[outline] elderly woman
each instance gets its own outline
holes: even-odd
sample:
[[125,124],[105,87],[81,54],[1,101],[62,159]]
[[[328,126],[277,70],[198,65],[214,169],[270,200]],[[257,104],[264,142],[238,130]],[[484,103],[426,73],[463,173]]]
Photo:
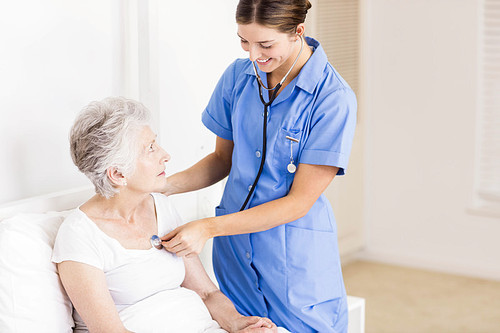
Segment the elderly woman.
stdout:
[[61,226],[57,236],[52,259],[57,265],[61,281],[75,308],[75,331],[108,332],[225,332],[257,332],[276,331],[276,327],[269,319],[257,317],[245,317],[239,314],[228,298],[224,296],[210,280],[197,256],[181,258],[151,244],[152,235],[163,235],[176,228],[181,223],[167,196],[156,193],[166,186],[165,164],[171,157],[156,143],[156,136],[148,125],[150,116],[148,110],[140,103],[123,98],[108,98],[90,104],[79,114],[71,130],[70,137],[72,159],[81,172],[85,174],[95,186],[96,195],[69,214]]

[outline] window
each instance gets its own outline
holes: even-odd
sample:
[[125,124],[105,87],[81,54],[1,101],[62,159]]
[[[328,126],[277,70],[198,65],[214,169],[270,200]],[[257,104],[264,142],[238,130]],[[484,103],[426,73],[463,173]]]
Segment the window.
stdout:
[[478,99],[476,145],[476,163],[473,206],[475,211],[491,215],[500,216],[500,0],[481,0],[479,22],[478,83]]
[[311,35],[318,38],[330,62],[340,74],[348,83],[358,96],[359,86],[359,43],[360,45],[359,30],[360,25],[359,18],[359,0],[317,0],[312,2],[312,11],[310,20],[312,24]]

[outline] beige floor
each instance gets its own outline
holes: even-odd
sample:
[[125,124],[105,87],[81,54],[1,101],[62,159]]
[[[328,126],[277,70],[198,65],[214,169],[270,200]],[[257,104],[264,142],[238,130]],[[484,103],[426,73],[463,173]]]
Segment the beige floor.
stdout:
[[470,278],[363,261],[356,261],[342,267],[347,294],[366,298],[366,333],[415,332],[421,333],[462,332],[478,333],[482,332],[489,333],[500,332],[500,282]]

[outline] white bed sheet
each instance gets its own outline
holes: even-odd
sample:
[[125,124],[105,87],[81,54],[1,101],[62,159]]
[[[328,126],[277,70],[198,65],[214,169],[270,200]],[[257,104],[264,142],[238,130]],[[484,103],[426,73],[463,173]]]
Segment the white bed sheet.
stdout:
[[[71,313],[71,304],[59,280],[55,266],[50,259],[55,237],[62,220],[68,214],[64,210],[73,209],[80,203],[85,201],[94,193],[92,188],[81,188],[23,200],[16,202],[0,205],[0,332],[20,333],[29,332],[72,332],[73,320]],[[212,319],[196,292],[182,288],[159,293],[123,310],[119,314],[127,328],[136,332],[194,332],[217,333],[226,332]],[[278,332],[284,333],[289,331],[279,327]]]
[[193,291],[183,288],[179,288],[171,290],[163,291],[120,311],[120,316],[126,328],[135,332],[155,332],[162,333],[179,332],[222,333],[226,332],[211,318],[210,314],[199,296]]

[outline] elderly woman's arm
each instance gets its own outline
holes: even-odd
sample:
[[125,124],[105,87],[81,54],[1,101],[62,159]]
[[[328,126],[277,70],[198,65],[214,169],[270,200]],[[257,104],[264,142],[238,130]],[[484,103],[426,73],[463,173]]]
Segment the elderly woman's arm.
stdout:
[[71,261],[64,261],[56,265],[58,270],[61,281],[71,301],[91,333],[96,332],[111,332],[115,333],[130,332],[124,326],[120,318],[108,289],[103,271],[87,264]]
[[186,275],[182,286],[197,292],[203,300],[214,320],[216,320],[222,328],[230,332],[277,332],[276,325],[266,318],[256,317],[247,317],[238,313],[231,301],[218,289],[208,276],[198,256],[191,257],[184,257],[184,261],[186,269]]

